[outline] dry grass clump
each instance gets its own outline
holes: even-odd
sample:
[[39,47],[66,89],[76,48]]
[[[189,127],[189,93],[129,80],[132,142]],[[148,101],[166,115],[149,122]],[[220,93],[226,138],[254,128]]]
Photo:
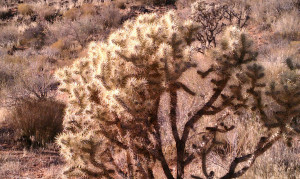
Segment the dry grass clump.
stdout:
[[126,0],[117,0],[116,2],[115,0],[116,7],[120,9],[126,9]]
[[21,14],[25,16],[29,16],[33,14],[34,13],[33,8],[31,5],[27,4],[19,4],[18,7],[18,12]]
[[46,52],[48,57],[53,58],[58,57],[62,58],[67,57],[69,57],[74,49],[71,48],[72,42],[69,41],[64,39],[58,39],[57,41],[52,44],[47,48],[43,51]]
[[119,27],[121,22],[121,14],[117,8],[111,5],[110,5],[106,7],[108,8],[102,8],[101,11],[101,23],[104,27],[104,29],[108,29],[115,28]]
[[286,0],[282,1],[274,0],[267,0],[269,1],[263,0],[252,0],[250,1],[246,2],[250,4],[252,12],[251,14],[251,18],[260,26],[264,29],[267,29],[271,27],[272,23],[274,23],[278,17],[279,18],[283,13],[291,11],[296,5],[297,1],[298,0]]
[[80,13],[80,9],[76,8],[72,8],[72,9],[67,10],[64,14],[63,16],[67,19],[75,21],[73,20],[76,20],[78,17],[79,19]]
[[48,142],[53,142],[56,135],[62,131],[62,125],[65,105],[59,102],[52,100],[43,100],[27,99],[23,99],[21,103],[14,107],[11,116],[10,121],[15,131],[17,131],[16,137],[26,146],[31,146],[40,145],[45,146]]
[[272,147],[270,151],[266,152],[262,157],[258,159],[254,165],[245,176],[241,177],[244,179],[253,178],[270,179],[268,178],[293,179],[297,179],[300,175],[300,158],[299,160],[300,145],[299,141],[294,143],[294,147],[290,148],[287,150],[282,142],[278,142],[275,146]]
[[65,12],[63,16],[66,18],[64,19],[73,20],[71,21],[77,20],[82,16],[92,16],[97,15],[97,8],[94,4],[90,3],[84,3],[86,4],[82,4],[82,6],[78,7],[74,7],[66,11]]
[[197,0],[177,0],[176,3],[176,7],[179,9],[190,8],[191,4],[192,4]]
[[13,25],[9,25],[9,26],[0,27],[0,32],[1,30],[0,37],[0,47],[3,47],[8,48],[14,45],[18,42],[19,36],[19,34],[17,26]]
[[3,96],[7,99],[1,103],[2,105],[9,106],[13,106],[17,104],[24,99],[33,98],[43,100],[54,97],[55,95],[55,90],[58,84],[53,78],[51,71],[52,70],[51,63],[47,62],[47,58],[43,56],[33,56],[29,58],[24,58],[17,56],[12,56],[8,55],[1,59],[0,67],[0,71],[3,71],[13,79],[12,84],[6,88],[3,89]]
[[272,24],[272,28],[275,33],[276,34],[284,38],[286,38],[290,40],[294,40],[295,41],[300,40],[300,31],[299,33],[300,25],[300,14],[298,10],[294,9],[293,11],[284,13],[282,16],[281,16]]
[[10,86],[13,82],[14,78],[11,74],[8,74],[5,70],[1,69],[0,74],[0,92],[2,88],[6,86]]
[[63,39],[67,39],[65,42],[64,40],[65,46],[69,48],[64,50],[69,50],[78,49],[78,47],[83,48],[91,41],[96,40],[98,41],[106,37],[110,30],[116,28],[120,25],[121,14],[117,8],[111,3],[100,8],[98,13],[100,14],[93,15],[79,16],[75,18],[70,18],[72,19],[65,18],[61,21],[58,21],[52,24],[47,25],[47,29],[51,32],[46,36],[50,38],[48,39],[53,39],[52,45],[50,46],[57,48],[58,46],[62,47],[64,46],[61,40]]
[[176,0],[135,0],[139,3],[140,3],[148,5],[160,5],[158,6],[163,5],[168,5],[175,4]]
[[96,12],[96,8],[93,4],[89,3],[88,4],[84,4],[80,7],[80,11],[83,16],[91,16],[96,15],[97,11]]
[[34,9],[37,9],[35,10],[38,14],[38,16],[42,19],[40,20],[45,20],[52,23],[56,20],[56,18],[59,14],[58,10],[55,8],[51,6],[48,6],[44,5],[42,6],[38,6]]
[[30,46],[36,49],[40,49],[44,46],[46,38],[45,29],[43,25],[41,24],[36,24],[35,26],[31,26],[25,30],[22,37],[23,37],[22,41],[22,45],[29,46]]
[[58,40],[54,43],[51,45],[51,47],[56,49],[60,51],[65,50],[67,47],[65,41],[61,39]]

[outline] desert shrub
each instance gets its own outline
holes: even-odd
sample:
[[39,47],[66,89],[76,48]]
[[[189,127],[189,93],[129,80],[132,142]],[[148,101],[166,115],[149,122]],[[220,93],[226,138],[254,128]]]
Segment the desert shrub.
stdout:
[[[72,43],[68,42],[66,42],[68,41],[64,39],[60,39],[55,42],[56,43],[51,44],[51,46],[47,48],[46,47],[47,51],[47,56],[50,57],[70,57],[70,54],[72,49],[70,49]],[[46,52],[45,50],[43,51]]]
[[0,60],[5,54],[6,56],[6,52],[4,48],[0,48]]
[[101,18],[100,19],[101,24],[104,26],[104,29],[109,29],[119,27],[121,22],[121,15],[118,9],[112,4],[108,4],[107,6],[103,7],[100,11]]
[[96,7],[92,4],[83,4],[80,8],[81,14],[84,16],[89,16],[96,15],[97,11],[96,13]]
[[267,1],[263,0],[252,0],[247,2],[251,5],[251,7],[252,11],[251,16],[254,21],[257,22],[258,25],[264,29],[268,29],[271,27],[272,23],[284,13],[288,12],[295,8],[296,5],[297,7],[297,0],[286,0],[282,1],[272,0]]
[[0,10],[0,19],[3,20],[11,19],[14,15],[14,14],[11,9],[9,9],[6,7],[1,7]]
[[34,56],[30,58],[26,59],[16,56],[7,56],[2,59],[1,64],[1,70],[5,72],[13,78],[13,84],[4,89],[6,101],[5,99],[5,106],[13,106],[24,99],[32,98],[42,100],[49,98],[55,97],[55,91],[58,85],[57,81],[53,79],[53,75],[51,72],[51,64],[47,63],[47,58],[42,56]]
[[46,36],[47,44],[52,44],[56,43],[60,39],[67,39],[69,40],[64,40],[65,46],[69,48],[69,50],[74,49],[79,49],[85,47],[90,41],[104,39],[108,35],[111,30],[120,26],[121,22],[121,15],[118,9],[112,3],[108,3],[105,5],[104,3],[95,15],[79,16],[76,20],[64,19],[61,21],[57,21],[52,24],[47,24],[47,29]]
[[61,52],[62,51],[56,48],[54,48],[50,46],[49,48],[49,46],[44,48],[43,48],[40,53],[44,56],[45,56],[49,59],[57,59],[55,58],[59,57],[59,55]]
[[94,16],[93,18],[87,17],[81,17],[81,18],[77,20],[72,22],[68,21],[66,23],[67,31],[69,39],[69,40],[73,39],[71,40],[77,41],[80,45],[81,47],[85,47],[86,44],[94,38],[96,34],[97,34],[103,30],[101,27],[101,23],[99,24],[98,25],[100,19],[96,19],[100,17],[98,16]]
[[191,15],[192,19],[200,24],[200,28],[197,34],[197,38],[201,45],[198,50],[204,54],[205,49],[209,49],[209,48],[217,46],[216,40],[218,36],[223,30],[225,26],[232,25],[239,26],[237,27],[242,28],[246,26],[249,19],[250,9],[249,5],[242,3],[239,1],[219,1],[211,3],[204,0],[198,0],[191,5]]
[[0,27],[0,32],[1,30],[0,37],[0,46],[3,47],[10,47],[14,45],[18,42],[19,37],[19,33],[17,27],[13,25],[8,26]]
[[0,71],[0,90],[4,87],[9,86],[13,83],[14,79],[14,77],[12,75],[8,74],[4,71]]
[[194,21],[199,23],[200,24],[200,28],[198,33],[197,36],[198,41],[200,41],[202,45],[203,46],[199,48],[199,51],[204,52],[205,49],[208,48],[212,47],[216,47],[216,38],[218,34],[222,32],[223,29],[226,24],[222,21],[224,21],[225,14],[226,12],[226,8],[223,4],[207,3],[207,2],[203,0],[199,0],[192,4],[192,17]]
[[3,100],[1,101],[1,105],[7,107],[11,110],[11,115],[9,119],[16,132],[16,139],[21,140],[26,147],[40,145],[45,145],[49,142],[53,141],[56,134],[62,130],[62,121],[64,105],[62,103],[52,100],[53,96],[58,84],[53,79],[49,66],[41,60],[44,58],[36,56],[29,59],[23,58],[24,56],[21,57],[8,55],[1,58],[0,65],[0,80]]
[[18,7],[18,12],[23,15],[26,16],[28,15],[29,16],[33,14],[34,12],[32,6],[28,4],[19,4]]
[[176,0],[135,0],[138,2],[143,3],[141,4],[160,5],[171,5],[175,4]]
[[284,38],[295,41],[300,40],[300,34],[299,30],[300,26],[300,15],[298,11],[299,10],[295,10],[285,13],[281,16],[272,24],[272,28],[275,33],[276,34]]
[[45,6],[40,6],[36,7],[36,10],[35,10],[40,18],[43,20],[45,20],[49,22],[53,23],[59,14],[59,11],[57,10],[53,7],[44,5]]
[[56,49],[60,51],[64,50],[65,48],[66,50],[66,45],[64,40],[59,39],[59,40],[52,44],[51,47]]
[[197,0],[177,0],[176,3],[176,7],[180,9],[186,8],[190,8],[192,3],[193,3]]
[[0,19],[3,20],[4,20],[6,15],[8,12],[8,8],[0,8]]
[[[283,179],[298,178],[296,177],[300,175],[300,170],[299,165],[300,163],[299,158],[297,153],[299,152],[299,143],[295,142],[295,144],[290,150],[286,150],[284,143],[280,142],[278,142],[272,149],[267,152],[260,158],[258,160],[250,170],[249,172],[245,174],[244,179],[251,178],[279,178]],[[273,163],[273,166],[268,164]]]
[[241,28],[245,27],[248,23],[250,19],[251,10],[251,6],[249,5],[248,1],[242,0],[235,0],[231,1],[221,1],[218,3],[223,3],[225,6],[225,17],[229,22],[230,25],[235,25]]
[[[10,65],[6,64],[6,63],[7,62],[2,59],[6,59],[6,54],[2,56],[0,56],[0,92],[2,92],[2,90],[8,88],[12,85],[14,84],[15,79],[14,75],[11,71],[11,69]],[[2,97],[5,95],[1,94]],[[3,103],[2,106],[4,106]]]
[[35,26],[32,26],[28,28],[24,31],[23,36],[22,45],[31,46],[36,49],[40,49],[44,46],[46,38],[45,40],[45,36],[46,37],[44,25],[43,25],[39,23]]
[[126,1],[124,0],[117,0],[116,2],[115,0],[116,7],[120,9],[126,9]]
[[16,137],[23,142],[26,147],[31,146],[44,146],[48,143],[53,142],[57,134],[63,131],[62,125],[63,121],[64,109],[65,105],[60,102],[52,100],[37,100],[28,98],[23,100],[17,105],[13,107],[11,117],[11,123],[13,127],[16,132]]
[[75,20],[78,19],[81,13],[80,14],[80,9],[76,8],[72,8],[68,10],[62,15],[67,19],[71,20]]
[[[57,39],[63,38],[67,38],[69,42],[77,42],[81,47],[82,48],[86,46],[89,42],[96,39],[100,39],[104,37],[108,34],[110,30],[119,26],[120,24],[120,18],[121,18],[120,14],[116,8],[108,9],[105,8],[100,11],[100,15],[88,16],[83,16],[78,19],[73,21],[69,20],[65,20],[60,24],[60,28],[56,28],[57,32],[53,34],[57,35]],[[58,24],[55,25],[58,26]]]

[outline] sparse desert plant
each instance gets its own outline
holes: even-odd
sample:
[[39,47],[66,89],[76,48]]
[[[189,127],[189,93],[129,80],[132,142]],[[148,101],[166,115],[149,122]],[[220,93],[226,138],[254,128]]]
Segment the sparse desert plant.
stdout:
[[94,40],[98,40],[106,38],[110,31],[120,26],[121,22],[121,15],[118,9],[111,3],[107,3],[106,5],[101,6],[101,7],[96,15],[79,16],[76,20],[64,19],[61,21],[56,21],[55,23],[47,25],[46,38],[48,44],[54,44],[57,40],[62,39],[69,39],[64,41],[67,47],[71,46],[78,49],[78,47],[83,48],[90,42]]
[[[201,81],[207,80],[210,85],[203,86],[201,90],[205,95],[200,102],[196,104],[195,111],[183,111],[179,113],[179,93],[184,93],[185,98],[197,97],[197,93],[192,90],[191,81],[184,83],[179,80],[188,72],[195,72],[196,64],[194,60],[193,44],[198,26],[192,21],[181,22],[173,10],[160,17],[156,14],[147,14],[139,16],[136,20],[127,21],[122,28],[110,34],[106,42],[91,44],[89,48],[89,56],[78,60],[70,67],[59,70],[56,74],[61,83],[60,90],[68,95],[66,113],[64,121],[64,133],[60,135],[57,142],[61,147],[61,152],[67,163],[66,175],[71,176],[85,175],[92,178],[112,178],[116,177],[131,178],[154,178],[156,163],[160,164],[158,168],[163,171],[166,178],[200,178],[210,178],[219,177],[224,179],[241,177],[254,164],[255,160],[269,149],[282,137],[289,146],[294,137],[300,134],[290,122],[299,114],[300,91],[299,64],[292,59],[287,59],[287,66],[283,66],[278,74],[269,77],[265,80],[265,71],[263,67],[255,63],[257,55],[247,34],[236,27],[228,27],[222,36],[220,47],[211,50],[209,58],[212,65],[206,69],[202,69],[203,60],[198,63],[202,70],[197,70],[197,78],[196,85],[200,85]],[[226,171],[218,175],[214,172],[214,168],[207,168],[207,157],[214,154],[215,149],[220,147],[219,137],[235,129],[234,125],[227,125],[224,118],[217,118],[225,109],[230,110],[237,116],[241,115],[243,110],[251,110],[256,113],[266,132],[257,137],[256,143],[252,142],[253,149],[249,152],[240,154],[227,162]],[[170,125],[169,135],[176,148],[175,158],[171,162],[165,147],[164,122]],[[159,118],[160,103],[163,95],[169,95],[167,117]],[[192,165],[200,165],[201,171],[201,176],[185,175],[185,169]],[[203,131],[197,131],[196,126],[206,117],[215,118],[216,122],[210,125],[203,123]],[[191,141],[189,136],[198,136],[196,141]],[[176,173],[170,169],[175,162]],[[276,80],[280,82],[265,83]]]
[[57,134],[61,133],[63,128],[62,125],[63,121],[64,109],[65,105],[62,103],[57,101],[46,99],[48,100],[42,100],[32,99],[28,98],[23,100],[17,105],[13,107],[11,116],[10,121],[13,127],[16,132],[16,138],[22,142],[24,146],[28,147],[33,146],[44,146],[48,143],[53,142]]
[[126,0],[117,0],[116,2],[115,0],[116,7],[120,9],[126,9]]
[[101,19],[101,23],[104,27],[104,29],[108,29],[115,28],[119,26],[121,22],[121,15],[118,9],[112,4],[108,4],[100,10]]
[[48,57],[48,59],[56,59],[60,54],[61,52],[62,51],[56,48],[54,48],[50,46],[51,47],[47,47],[43,49],[42,48],[41,54],[44,56]]
[[138,2],[143,3],[141,4],[160,5],[171,5],[175,4],[176,0],[135,0]]
[[219,2],[225,4],[225,18],[229,21],[231,25],[235,25],[241,28],[245,27],[248,23],[250,19],[251,8],[247,1],[241,0],[235,0],[233,1],[221,1]]
[[51,45],[51,48],[57,49],[57,50],[61,51],[66,49],[66,45],[65,40],[60,39],[56,41],[56,42]]
[[[299,142],[295,141],[295,144],[288,150],[286,150],[285,144],[281,142],[276,143],[275,145],[260,158],[259,158],[251,169],[242,178],[246,179],[249,178],[262,178],[266,179],[269,178],[273,178],[288,179],[297,178],[300,174],[299,166],[300,162],[298,155],[299,155]],[[269,163],[273,163],[273,165],[268,165]]]
[[45,6],[40,6],[36,7],[36,10],[35,10],[40,18],[43,20],[45,20],[49,22],[54,23],[55,20],[59,14],[59,11],[53,7],[48,6],[44,5]]
[[96,7],[92,4],[84,4],[80,7],[80,11],[83,16],[92,16],[97,14]]
[[240,0],[234,1],[224,1],[208,2],[204,0],[196,0],[191,6],[191,16],[194,21],[199,23],[200,28],[197,34],[197,40],[202,44],[198,49],[199,52],[204,53],[206,49],[217,46],[216,42],[218,35],[223,31],[226,26],[231,25],[236,26],[240,28],[244,28],[248,24],[250,17],[251,8],[247,3]]
[[[61,103],[56,101],[51,98],[56,94],[52,91],[56,90],[58,83],[53,80],[50,68],[43,64],[41,59],[37,63],[33,62],[33,59],[29,60],[15,57],[2,58],[0,71],[2,86],[1,90],[3,90],[2,96],[4,97],[1,105],[10,109],[11,113],[9,120],[14,128],[17,132],[16,138],[20,139],[24,145],[30,146],[31,145],[43,145],[54,140],[55,135],[62,131],[62,121],[64,105]],[[40,58],[35,56],[34,60],[38,60]]]
[[69,20],[65,20],[62,25],[62,28],[58,29],[60,34],[61,35],[57,38],[68,38],[68,41],[74,41],[78,43],[83,48],[90,42],[97,39],[100,39],[107,36],[108,32],[112,29],[119,26],[120,24],[120,18],[121,18],[120,14],[116,8],[111,8],[113,9],[102,9],[100,15],[88,16],[83,16],[78,19],[73,21]]
[[58,56],[62,57],[66,56],[66,57],[70,56],[71,49],[70,48],[72,43],[67,41],[68,40],[62,39],[60,39],[55,42],[56,43],[51,44],[51,46],[47,48],[46,47],[45,51],[43,51],[47,53],[49,57],[58,57]]
[[268,29],[272,27],[271,26],[276,20],[278,18],[283,14],[292,10],[296,7],[297,7],[298,0],[286,0],[282,1],[274,0],[267,0],[269,1],[263,0],[251,0],[247,2],[250,4],[252,10],[251,14],[251,18],[260,26],[264,29]]
[[190,5],[196,1],[197,0],[177,0],[176,3],[176,7],[181,9],[186,8],[188,8],[192,6]]
[[213,47],[216,47],[216,39],[217,35],[221,33],[226,25],[224,22],[224,18],[226,13],[227,8],[228,7],[222,4],[209,3],[204,0],[199,0],[192,4],[192,19],[200,24],[200,28],[198,34],[197,32],[197,37],[198,41],[200,41],[202,45],[203,46],[198,49],[203,53],[205,49]]
[[7,70],[1,69],[0,74],[0,92],[4,86],[5,87],[9,86],[13,83],[14,79],[14,78],[11,74],[7,74],[6,71]]
[[80,14],[80,9],[76,8],[72,8],[68,10],[64,13],[64,14],[63,16],[67,19],[71,20],[75,20],[78,19],[81,13]]
[[4,7],[0,7],[0,19],[3,20],[11,19],[14,15],[14,14],[11,9],[8,8],[3,6]]
[[272,28],[275,33],[276,34],[284,38],[286,38],[292,41],[296,41],[300,40],[300,34],[299,30],[300,26],[300,15],[298,10],[294,9],[293,11],[287,12],[285,13],[281,16],[272,24]]
[[24,38],[20,41],[21,45],[30,46],[31,46],[36,49],[40,49],[44,46],[46,38],[45,30],[44,25],[43,25],[39,23],[40,24],[38,24],[34,26],[28,27],[24,32],[22,37]]
[[0,37],[0,46],[3,47],[8,48],[12,46],[17,44],[19,37],[19,33],[17,27],[13,25],[8,26],[0,27],[0,32],[1,30]]
[[28,4],[19,4],[18,7],[18,12],[23,15],[25,16],[29,16],[33,14],[34,12],[32,6]]
[[68,34],[69,36],[69,40],[71,39],[77,41],[80,45],[81,47],[85,47],[86,44],[91,41],[92,38],[96,36],[95,35],[102,31],[102,29],[100,26],[100,24],[97,24],[98,19],[96,17],[92,18],[88,17],[81,17],[81,18],[75,21],[66,21],[66,25]]
[[57,89],[58,83],[53,79],[53,75],[51,72],[50,64],[46,61],[46,57],[36,56],[26,59],[20,57],[14,56],[7,56],[2,59],[1,67],[1,71],[5,72],[7,75],[12,76],[13,83],[5,89],[4,93],[6,99],[3,105],[6,106],[13,106],[17,104],[24,99],[30,99],[32,98],[42,100],[49,98],[55,97],[55,90]]
[[5,54],[6,56],[6,52],[4,48],[0,48],[0,58],[2,58]]

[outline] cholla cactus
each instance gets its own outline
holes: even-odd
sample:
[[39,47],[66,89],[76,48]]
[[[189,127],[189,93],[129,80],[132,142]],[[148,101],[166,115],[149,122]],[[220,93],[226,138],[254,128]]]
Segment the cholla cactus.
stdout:
[[216,47],[217,45],[216,39],[218,35],[224,30],[226,26],[236,24],[239,28],[243,28],[246,25],[249,18],[250,9],[248,5],[240,5],[238,6],[236,2],[226,1],[208,2],[205,0],[197,0],[191,5],[192,11],[192,16],[191,16],[194,21],[199,23],[200,25],[199,31],[197,33],[197,39],[201,43],[201,47],[197,49],[199,52],[204,53],[205,49],[208,49],[212,47]]
[[[254,163],[257,158],[270,148],[271,148],[273,144],[282,138],[288,146],[292,146],[292,140],[300,134],[299,127],[299,121],[297,121],[300,115],[300,81],[299,66],[293,63],[291,59],[287,59],[287,66],[290,68],[282,68],[278,74],[270,77],[272,82],[263,94],[266,83],[264,80],[266,70],[261,66],[256,64],[248,65],[245,77],[249,79],[241,88],[246,88],[245,92],[253,97],[253,101],[247,100],[249,105],[253,111],[257,111],[268,132],[267,136],[262,137],[256,146],[255,151],[244,156],[236,157],[230,165],[230,171],[222,178],[236,178],[244,174]],[[242,162],[247,163],[239,171],[235,171]],[[245,87],[247,82],[251,86]],[[268,70],[275,71],[272,68]]]
[[[106,43],[91,43],[88,57],[77,60],[71,67],[59,70],[56,74],[61,81],[60,90],[69,95],[64,123],[65,131],[58,139],[61,150],[67,161],[70,168],[66,171],[75,174],[85,174],[90,176],[105,177],[112,176],[110,171],[117,171],[121,176],[134,175],[133,171],[125,172],[116,168],[118,161],[112,167],[105,164],[113,159],[113,155],[122,155],[119,150],[121,149],[136,150],[133,146],[145,143],[151,147],[155,147],[149,135],[153,127],[153,123],[157,122],[156,116],[160,95],[169,89],[170,84],[175,83],[182,73],[194,65],[191,60],[191,44],[193,40],[193,35],[197,28],[194,23],[188,21],[181,24],[174,12],[170,11],[166,15],[159,17],[155,14],[140,15],[136,20],[125,22],[124,27],[111,34]],[[126,153],[128,161],[134,156],[130,153]],[[150,157],[147,165],[141,167],[149,167]]]
[[197,39],[201,42],[203,47],[199,49],[202,53],[206,48],[215,47],[216,47],[216,36],[220,33],[221,33],[225,25],[226,25],[223,20],[226,11],[225,11],[227,6],[221,4],[209,3],[204,0],[198,0],[192,4],[192,16],[193,20],[199,23],[201,28],[197,34]]
[[[197,95],[187,86],[178,80],[188,68],[194,67],[192,46],[198,26],[192,21],[180,22],[173,10],[161,17],[155,14],[141,15],[135,20],[125,22],[124,27],[111,34],[105,43],[91,43],[88,57],[77,60],[71,67],[59,70],[56,74],[61,83],[60,90],[68,96],[67,106],[64,124],[65,130],[58,138],[58,143],[61,147],[61,152],[66,159],[68,168],[64,173],[68,175],[85,175],[89,177],[104,178],[154,178],[154,167],[158,161],[167,179],[174,179],[174,174],[171,169],[171,163],[166,155],[162,130],[161,120],[167,120],[171,127],[170,132],[176,148],[176,178],[181,179],[185,176],[185,169],[188,165],[192,165],[196,158],[202,161],[202,173],[207,178],[215,178],[215,172],[209,171],[206,164],[207,158],[220,143],[219,136],[234,129],[234,126],[228,126],[223,123],[224,119],[218,120],[216,126],[205,126],[206,131],[198,134],[194,126],[205,116],[214,116],[226,109],[230,109],[238,114],[240,108],[256,110],[261,114],[261,118],[268,129],[279,128],[274,133],[271,129],[269,137],[262,137],[254,152],[246,155],[236,157],[229,165],[229,170],[221,178],[235,178],[244,174],[254,162],[256,158],[267,150],[281,137],[289,139],[297,130],[294,125],[286,125],[297,116],[299,105],[299,75],[297,71],[294,76],[284,76],[282,83],[281,96],[277,95],[274,85],[271,85],[269,94],[280,106],[289,107],[288,120],[280,118],[277,123],[267,123],[272,121],[271,117],[266,115],[264,101],[261,90],[265,85],[262,81],[265,74],[261,66],[254,64],[247,67],[246,65],[256,60],[257,54],[253,49],[252,44],[245,32],[235,27],[228,27],[222,37],[221,45],[211,51],[212,66],[204,71],[197,71],[201,80],[209,79],[211,83],[211,90],[202,102],[197,106],[197,110],[186,115],[187,119],[180,119],[178,112],[178,91],[183,90],[189,98]],[[170,111],[167,118],[158,120],[160,99],[163,94],[169,94],[170,99],[169,103]],[[190,134],[197,135],[202,135],[196,143],[190,140]],[[289,61],[289,66],[293,71],[298,70],[298,66]],[[280,111],[273,116],[285,114]],[[291,94],[296,97],[291,100]],[[239,167],[240,163],[246,166]],[[280,96],[280,101],[275,100]]]

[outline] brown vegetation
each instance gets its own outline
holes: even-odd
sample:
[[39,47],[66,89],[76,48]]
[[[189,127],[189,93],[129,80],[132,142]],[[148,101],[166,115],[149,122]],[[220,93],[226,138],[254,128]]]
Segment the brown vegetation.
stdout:
[[[299,12],[300,4],[298,0],[203,0],[197,11],[192,12],[192,7],[196,0],[103,0],[74,0],[62,1],[6,0],[0,2],[0,109],[4,111],[0,118],[0,178],[62,178],[63,160],[67,159],[65,167],[70,167],[70,158],[63,159],[59,156],[58,146],[53,141],[62,130],[63,111],[65,104],[71,106],[76,102],[66,104],[70,95],[63,95],[56,91],[60,84],[52,76],[56,70],[66,66],[70,70],[75,59],[80,58],[88,59],[96,53],[88,50],[91,42],[104,42],[112,40],[110,34],[115,32],[123,34],[120,31],[128,19],[134,21],[139,15],[154,12],[158,14],[157,19],[163,16],[168,10],[173,9],[184,20],[194,20],[201,24],[192,47],[202,53],[193,53],[193,64],[178,79],[177,83],[163,83],[167,90],[162,94],[150,116],[153,120],[157,118],[158,122],[147,127],[144,123],[127,120],[132,113],[127,109],[136,109],[131,100],[150,94],[139,93],[128,99],[129,90],[117,99],[120,109],[125,109],[122,114],[117,114],[110,124],[103,124],[101,140],[107,142],[96,149],[104,155],[95,154],[96,163],[91,164],[94,174],[87,170],[81,172],[90,175],[104,174],[108,178],[135,176],[137,178],[208,178],[217,177],[230,178],[240,176],[244,178],[297,178],[300,174],[299,116],[295,115],[299,111],[297,87],[299,81],[300,55]],[[219,52],[231,46],[224,39],[224,30],[231,25],[238,26],[249,38],[253,38],[251,45],[253,52],[259,53],[255,57],[257,65],[245,64],[227,68],[225,59],[233,56],[218,56]],[[138,106],[143,102],[147,103],[140,118],[147,122],[146,114],[153,103],[144,99]],[[84,158],[93,158],[92,153],[77,148],[73,144],[74,153],[78,152]],[[65,117],[64,131],[70,131],[76,121],[71,124],[67,124],[69,117]],[[100,91],[94,91],[90,98],[96,103],[104,97],[95,95]],[[123,55],[121,51],[119,60],[127,64],[130,59]],[[152,94],[161,92],[158,84],[154,89]],[[250,108],[242,110],[245,101]],[[94,121],[91,126],[96,126],[100,121]],[[117,109],[111,106],[109,114]],[[232,79],[225,83],[226,75]],[[121,84],[118,90],[122,90],[125,84]],[[114,72],[123,68],[122,64]],[[84,126],[89,126],[89,119]],[[33,149],[40,146],[44,149]],[[161,140],[159,145],[158,132]],[[104,166],[97,166],[101,162]],[[145,89],[146,85],[138,90]]]
[[51,100],[40,100],[28,99],[24,99],[13,107],[11,116],[8,119],[12,126],[15,132],[15,137],[22,142],[25,147],[44,146],[48,143],[53,142],[57,134],[62,133],[62,127],[64,111],[64,104]]

